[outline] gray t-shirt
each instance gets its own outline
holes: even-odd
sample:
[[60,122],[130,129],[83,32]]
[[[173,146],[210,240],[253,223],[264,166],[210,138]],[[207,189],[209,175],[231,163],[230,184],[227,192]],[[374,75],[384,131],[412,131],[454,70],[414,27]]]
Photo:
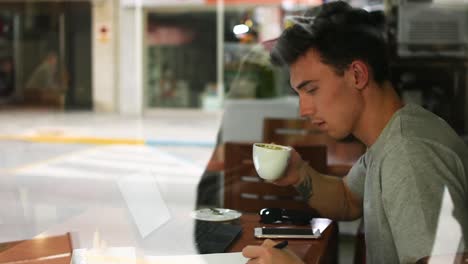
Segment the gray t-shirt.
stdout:
[[407,105],[395,113],[376,141],[352,168],[346,179],[346,183],[352,191],[363,198],[367,261],[371,263],[412,263],[425,256],[451,253],[464,250],[468,240],[468,150],[466,145],[445,121],[421,107],[414,105]]

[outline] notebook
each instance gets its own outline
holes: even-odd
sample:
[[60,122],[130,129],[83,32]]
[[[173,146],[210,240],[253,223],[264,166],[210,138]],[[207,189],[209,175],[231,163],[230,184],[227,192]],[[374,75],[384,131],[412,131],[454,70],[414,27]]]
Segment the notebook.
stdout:
[[197,220],[195,223],[194,239],[199,253],[201,254],[220,253],[226,252],[228,248],[237,238],[242,232],[242,227],[239,225],[235,225],[227,223],[223,223],[206,221],[201,221]]

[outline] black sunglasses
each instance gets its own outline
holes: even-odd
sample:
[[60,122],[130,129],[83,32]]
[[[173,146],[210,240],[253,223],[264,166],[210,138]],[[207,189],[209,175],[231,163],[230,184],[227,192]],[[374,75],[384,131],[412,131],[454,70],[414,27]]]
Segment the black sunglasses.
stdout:
[[296,210],[277,208],[264,208],[259,211],[260,218],[260,222],[267,224],[284,223],[290,223],[296,225],[304,225],[309,224],[311,220],[315,217],[319,217],[319,214],[315,210],[311,210],[308,212]]

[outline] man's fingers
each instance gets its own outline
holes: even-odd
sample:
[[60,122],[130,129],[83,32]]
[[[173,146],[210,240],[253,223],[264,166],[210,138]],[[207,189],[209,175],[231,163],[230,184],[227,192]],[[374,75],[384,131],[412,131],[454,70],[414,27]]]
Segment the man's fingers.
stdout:
[[256,258],[262,255],[262,253],[264,249],[260,246],[246,246],[242,251],[243,256],[247,258]]
[[270,239],[266,239],[262,244],[262,246],[267,247],[274,247],[272,246],[276,245],[277,242],[274,241]]

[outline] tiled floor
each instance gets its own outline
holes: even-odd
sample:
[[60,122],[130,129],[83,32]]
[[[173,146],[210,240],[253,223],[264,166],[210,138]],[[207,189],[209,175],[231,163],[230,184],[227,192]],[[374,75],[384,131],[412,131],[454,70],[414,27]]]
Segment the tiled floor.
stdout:
[[[165,224],[163,212],[152,208],[167,208],[167,217],[177,219],[180,213],[195,209],[196,188],[214,146],[221,116],[219,113],[181,110],[158,110],[149,112],[140,118],[108,114],[99,114],[87,112],[68,113],[44,111],[35,112],[21,111],[0,111],[0,167],[2,176],[0,180],[0,199],[3,205],[0,214],[0,242],[31,238],[37,236],[71,231],[76,233],[73,237],[75,246],[92,247],[97,233],[112,246],[137,246],[143,249],[147,247],[153,233],[159,231],[158,227]],[[187,228],[178,233],[180,237],[177,242],[184,241],[192,245],[192,230]],[[162,249],[165,245],[160,245],[156,248]],[[160,207],[155,205],[162,202]]]

